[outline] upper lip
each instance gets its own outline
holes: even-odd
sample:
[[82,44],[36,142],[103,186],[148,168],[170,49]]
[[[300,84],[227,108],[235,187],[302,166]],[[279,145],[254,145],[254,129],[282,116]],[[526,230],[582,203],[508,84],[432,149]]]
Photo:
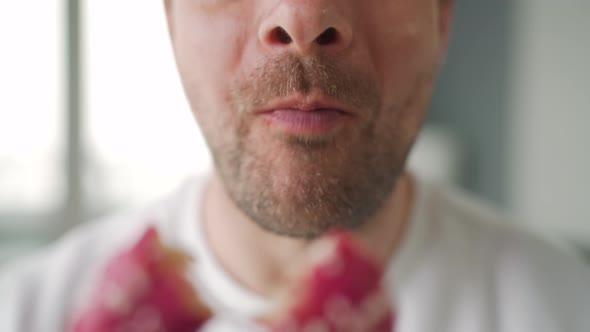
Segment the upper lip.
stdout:
[[298,95],[274,100],[268,103],[263,107],[256,111],[257,114],[266,113],[270,113],[277,110],[291,110],[306,111],[329,110],[335,110],[350,115],[354,115],[354,112],[335,100],[324,96],[296,96]]

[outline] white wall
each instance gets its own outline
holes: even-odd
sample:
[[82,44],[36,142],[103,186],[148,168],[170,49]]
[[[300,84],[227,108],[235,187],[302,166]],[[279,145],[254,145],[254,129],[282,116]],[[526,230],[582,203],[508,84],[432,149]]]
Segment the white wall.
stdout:
[[519,0],[516,5],[513,42],[514,53],[511,122],[511,192],[514,211],[534,226],[551,231],[555,230],[574,240],[590,246],[590,0],[543,1]]

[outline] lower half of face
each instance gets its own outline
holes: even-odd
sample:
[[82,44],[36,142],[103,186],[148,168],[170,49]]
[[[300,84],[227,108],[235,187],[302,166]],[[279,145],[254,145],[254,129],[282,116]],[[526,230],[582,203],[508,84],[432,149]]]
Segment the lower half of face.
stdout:
[[[436,67],[438,49],[436,3],[431,0],[403,0],[385,4],[381,1],[351,1],[299,2],[257,1],[263,7],[255,7],[245,2],[193,2],[176,0],[169,9],[178,66],[189,100],[211,150],[229,196],[250,219],[269,231],[294,237],[315,237],[332,227],[358,228],[372,218],[391,194],[427,108]],[[295,49],[266,44],[251,36],[257,36],[257,17],[269,17],[275,2],[281,4],[283,18],[300,19],[302,28],[315,21],[301,19],[303,14],[320,17],[324,11],[320,5],[333,4],[333,12],[342,16],[336,23],[345,21],[356,34],[346,48],[323,52],[299,52]]]
[[341,86],[349,96],[343,98],[357,104],[355,113],[340,115],[307,115],[295,114],[293,120],[287,115],[251,112],[250,107],[239,104],[252,102],[252,98],[241,96],[226,105],[227,109],[218,113],[197,111],[196,114],[213,154],[217,169],[223,180],[227,192],[234,202],[249,218],[268,231],[287,236],[313,238],[334,227],[358,228],[367,222],[379,209],[390,195],[404,166],[405,160],[426,109],[432,85],[431,74],[416,75],[409,94],[397,102],[385,104],[380,94],[366,89],[366,80],[356,80],[360,86]]

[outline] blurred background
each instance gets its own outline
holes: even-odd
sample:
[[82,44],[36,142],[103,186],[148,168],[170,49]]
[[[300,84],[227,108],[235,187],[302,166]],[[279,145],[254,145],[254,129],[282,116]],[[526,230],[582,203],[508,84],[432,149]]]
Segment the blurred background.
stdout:
[[[168,43],[161,0],[0,0],[0,261],[48,243],[76,224],[122,208],[143,204],[174,189],[185,177],[209,170],[211,160],[183,96]],[[586,254],[590,253],[590,122],[590,2],[585,0],[545,1],[529,0],[458,0],[453,38],[447,63],[440,77],[429,119],[409,163],[418,172],[437,181],[454,183],[481,196],[529,227],[567,241]]]

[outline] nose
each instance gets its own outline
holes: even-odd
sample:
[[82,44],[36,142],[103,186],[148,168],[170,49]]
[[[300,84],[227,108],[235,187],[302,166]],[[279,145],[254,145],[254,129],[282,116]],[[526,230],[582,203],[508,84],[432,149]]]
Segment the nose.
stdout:
[[319,0],[282,0],[261,23],[258,36],[261,43],[267,50],[272,51],[288,50],[301,54],[308,54],[316,52],[328,52],[335,53],[343,51],[349,47],[353,38],[353,30],[349,18],[346,17],[343,7],[337,8],[333,3],[346,2],[339,0],[335,1]]

